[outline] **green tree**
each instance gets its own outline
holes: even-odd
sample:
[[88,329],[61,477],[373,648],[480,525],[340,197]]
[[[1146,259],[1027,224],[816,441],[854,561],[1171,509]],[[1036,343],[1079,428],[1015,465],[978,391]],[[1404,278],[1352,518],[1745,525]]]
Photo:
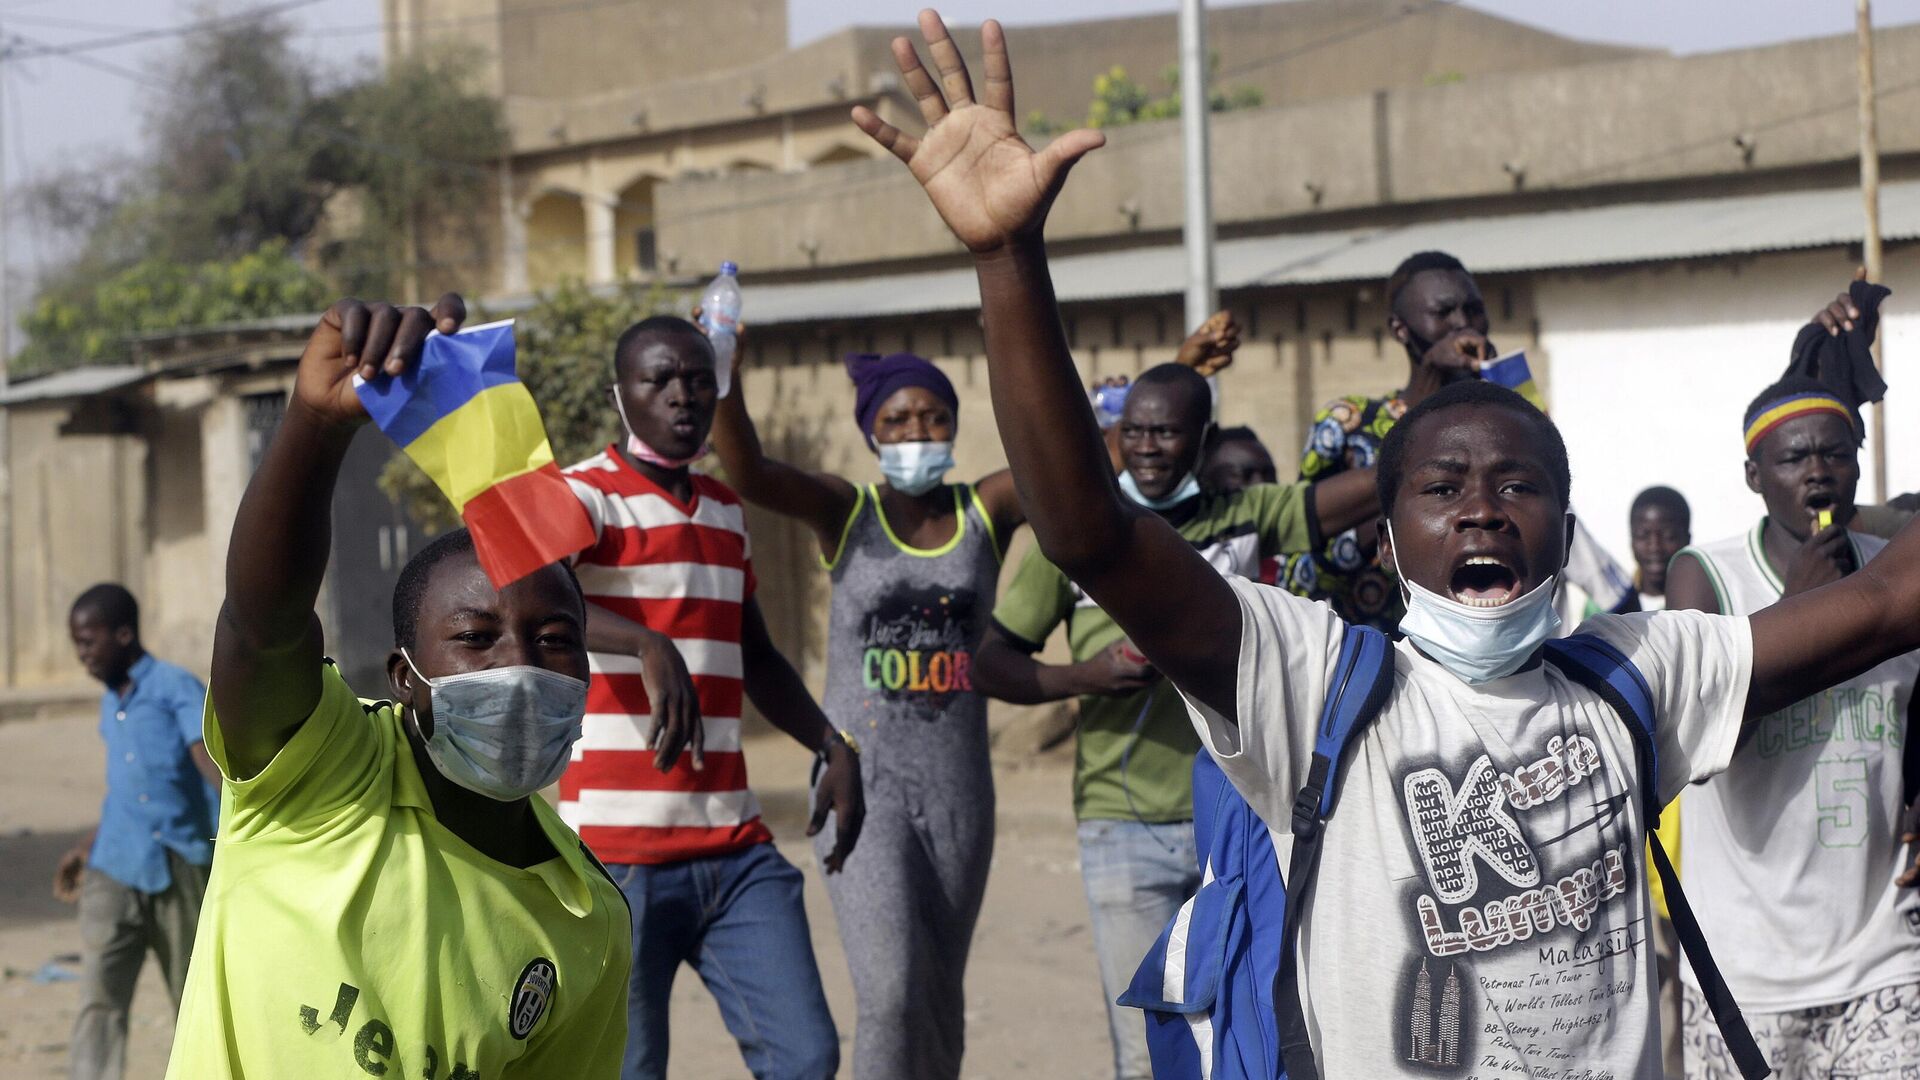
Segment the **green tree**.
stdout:
[[206,33],[185,36],[162,72],[168,91],[151,97],[146,121],[148,158],[140,168],[150,180],[138,196],[148,223],[144,254],[191,263],[238,257],[274,239],[296,244],[313,233],[331,196],[353,177],[354,155],[329,133],[341,125],[342,96],[326,87],[316,65],[293,49],[290,24],[270,15],[222,24]]
[[119,159],[83,163],[49,176],[26,195],[29,210],[75,253],[43,278],[25,327],[31,338],[20,359],[23,371],[120,358],[125,335],[313,309],[328,294],[397,295],[420,283],[410,270],[423,265],[459,271],[434,275],[434,288],[457,287],[487,265],[483,243],[466,223],[491,213],[490,173],[479,163],[502,152],[506,139],[499,103],[469,89],[460,55],[443,51],[396,63],[369,78],[329,82],[315,62],[292,47],[289,24],[270,16],[223,23],[208,32],[187,36],[161,71],[167,89],[150,97],[142,144]]
[[494,165],[509,145],[500,103],[472,88],[470,56],[461,50],[443,49],[394,61],[380,78],[348,87],[339,95],[342,136],[352,157],[350,176],[356,197],[357,225],[329,244],[320,257],[347,293],[390,296],[410,289],[426,300],[422,277],[431,279],[433,290],[460,286],[487,268],[486,232],[471,228],[470,221],[485,214],[494,181]]
[[[1095,77],[1092,99],[1081,126],[1093,128],[1112,128],[1139,122],[1176,118],[1181,114],[1180,67],[1175,63],[1161,73],[1166,89],[1157,96],[1130,76],[1124,67],[1118,65]],[[1224,112],[1257,107],[1264,104],[1264,95],[1258,86],[1242,84],[1228,88],[1215,88],[1209,91],[1209,112]],[[1026,126],[1031,133],[1044,137],[1067,131],[1068,124],[1054,121],[1038,110],[1029,114]],[[1217,73],[1220,58],[1215,54],[1210,56],[1210,72]]]
[[[592,455],[622,434],[606,393],[612,382],[612,348],[619,335],[633,323],[657,313],[686,311],[686,301],[657,286],[625,285],[609,293],[571,280],[538,295],[532,307],[516,316],[516,361],[518,374],[538,404],[557,460],[565,465]],[[396,455],[379,479],[382,490],[423,524],[438,531],[459,523],[450,503],[410,459]]]
[[34,372],[80,363],[124,360],[128,338],[185,327],[225,323],[277,314],[316,311],[326,303],[329,291],[324,281],[293,257],[284,241],[270,240],[240,258],[186,265],[158,257],[144,258],[99,280],[60,289],[43,289],[22,321],[29,340],[16,359],[20,371]]

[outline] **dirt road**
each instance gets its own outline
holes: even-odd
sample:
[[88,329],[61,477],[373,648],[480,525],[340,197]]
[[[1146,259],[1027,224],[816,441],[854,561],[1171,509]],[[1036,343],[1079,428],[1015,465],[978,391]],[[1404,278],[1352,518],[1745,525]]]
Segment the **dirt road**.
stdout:
[[[1110,1055],[1079,875],[1068,794],[1070,755],[1056,750],[1020,767],[998,767],[998,846],[969,972],[965,1077],[983,1080],[1043,1076],[1053,1080],[1092,1080],[1111,1075]],[[35,982],[42,965],[80,948],[74,910],[51,899],[48,887],[57,858],[95,821],[101,789],[101,749],[90,718],[0,724],[0,968],[0,1076],[24,1080],[65,1075],[68,1037],[77,999],[73,981]],[[849,1060],[854,1013],[850,984],[826,894],[803,833],[807,754],[778,736],[749,740],[747,751],[755,785],[781,848],[808,876],[807,906],[826,988]],[[702,1080],[747,1076],[713,1002],[692,973],[684,970],[674,992],[671,1076]],[[161,1077],[171,1036],[171,1016],[163,988],[149,963],[133,1010],[129,1078],[140,1080]]]

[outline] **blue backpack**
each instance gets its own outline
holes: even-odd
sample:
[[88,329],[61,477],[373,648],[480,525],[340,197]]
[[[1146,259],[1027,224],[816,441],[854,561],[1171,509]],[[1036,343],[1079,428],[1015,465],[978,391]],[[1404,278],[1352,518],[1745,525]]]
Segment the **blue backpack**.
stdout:
[[[1205,752],[1196,757],[1193,782],[1195,834],[1203,883],[1156,940],[1119,1004],[1144,1009],[1148,1043],[1156,1080],[1320,1080],[1297,983],[1293,951],[1302,899],[1313,885],[1324,827],[1337,802],[1342,755],[1376,717],[1392,688],[1393,646],[1384,634],[1368,626],[1347,628],[1317,732],[1310,771],[1292,809],[1293,854],[1283,880],[1269,830]],[[1652,694],[1641,674],[1619,650],[1596,636],[1581,633],[1543,646],[1547,661],[1600,696],[1628,723],[1643,784],[1643,818],[1651,835],[1659,816]],[[1757,1080],[1771,1073],[1712,958],[1666,854],[1656,836],[1650,845],[1675,928],[1730,1053],[1748,1080]]]

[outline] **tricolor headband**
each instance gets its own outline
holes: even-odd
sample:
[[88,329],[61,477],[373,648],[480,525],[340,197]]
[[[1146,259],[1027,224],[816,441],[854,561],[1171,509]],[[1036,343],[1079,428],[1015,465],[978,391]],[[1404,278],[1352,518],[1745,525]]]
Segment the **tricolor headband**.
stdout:
[[1788,396],[1764,405],[1749,418],[1745,432],[1745,447],[1750,456],[1760,440],[1783,423],[1801,416],[1819,413],[1832,413],[1845,419],[1851,429],[1854,423],[1852,411],[1836,397],[1818,392],[1806,392]]

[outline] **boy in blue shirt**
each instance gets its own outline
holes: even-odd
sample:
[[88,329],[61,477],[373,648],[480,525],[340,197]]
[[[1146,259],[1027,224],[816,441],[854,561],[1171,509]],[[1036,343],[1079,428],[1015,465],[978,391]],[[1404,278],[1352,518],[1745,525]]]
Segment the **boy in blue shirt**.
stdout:
[[136,598],[119,584],[101,584],[84,591],[71,608],[70,633],[80,662],[104,687],[99,731],[106,745],[107,788],[98,828],[60,860],[53,891],[64,902],[78,902],[85,953],[81,1004],[71,1039],[73,1080],[118,1080],[124,1072],[129,1010],[139,972],[150,948],[162,967],[177,1010],[213,853],[219,775],[201,742],[205,686],[187,671],[149,655],[140,644]]

